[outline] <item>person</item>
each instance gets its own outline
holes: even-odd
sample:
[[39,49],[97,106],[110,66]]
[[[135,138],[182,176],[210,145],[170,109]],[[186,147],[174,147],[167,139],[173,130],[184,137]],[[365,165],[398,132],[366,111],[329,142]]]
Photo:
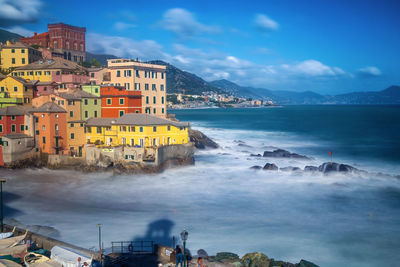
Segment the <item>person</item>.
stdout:
[[175,250],[176,258],[176,267],[178,267],[179,262],[180,264],[181,267],[183,266],[183,260],[182,249],[178,246],[180,245],[177,245]]
[[190,263],[192,259],[192,257],[191,253],[189,249],[185,249],[185,254],[186,258],[187,266],[190,266]]
[[202,261],[202,257],[199,257],[197,260],[197,267],[203,267],[204,266]]

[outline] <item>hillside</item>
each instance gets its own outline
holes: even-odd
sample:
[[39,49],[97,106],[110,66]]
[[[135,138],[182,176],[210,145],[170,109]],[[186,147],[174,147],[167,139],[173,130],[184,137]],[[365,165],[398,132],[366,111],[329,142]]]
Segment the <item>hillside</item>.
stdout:
[[185,92],[185,94],[199,95],[205,92],[222,92],[222,90],[213,86],[201,78],[191,73],[181,70],[170,64],[160,60],[154,61],[149,61],[149,63],[163,65],[167,66],[167,83],[168,93],[180,93]]
[[0,42],[4,43],[5,42],[8,40],[19,40],[19,38],[24,37],[18,34],[14,33],[1,29],[0,30]]
[[105,54],[95,54],[90,52],[86,52],[86,61],[91,62],[92,59],[94,58],[98,61],[104,66],[107,66],[107,59],[114,59],[118,58],[117,56]]

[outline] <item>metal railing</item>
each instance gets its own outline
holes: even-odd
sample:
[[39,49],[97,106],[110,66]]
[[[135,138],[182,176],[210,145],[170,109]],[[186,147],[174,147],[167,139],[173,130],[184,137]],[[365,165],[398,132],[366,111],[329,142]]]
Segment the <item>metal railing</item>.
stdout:
[[111,242],[112,246],[112,253],[131,254],[153,254],[154,252],[154,242],[152,241],[113,241]]

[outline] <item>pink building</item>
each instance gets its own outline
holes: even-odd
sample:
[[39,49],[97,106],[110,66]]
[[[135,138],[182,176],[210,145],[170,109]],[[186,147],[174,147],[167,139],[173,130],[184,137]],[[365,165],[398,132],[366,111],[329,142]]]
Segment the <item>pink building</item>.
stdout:
[[35,97],[38,96],[44,95],[48,95],[54,93],[58,88],[58,84],[55,82],[38,82],[36,85],[36,93]]
[[89,68],[88,70],[91,84],[99,85],[103,83],[104,82],[110,81],[110,74],[107,68]]
[[54,82],[58,84],[60,89],[77,88],[79,88],[81,84],[85,84],[89,83],[89,76],[80,74],[70,73],[62,73],[59,75],[52,75],[52,82]]

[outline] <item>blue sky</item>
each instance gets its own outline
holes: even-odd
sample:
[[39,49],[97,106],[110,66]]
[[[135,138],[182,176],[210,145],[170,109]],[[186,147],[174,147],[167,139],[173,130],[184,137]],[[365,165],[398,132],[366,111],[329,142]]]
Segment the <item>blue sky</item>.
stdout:
[[84,1],[6,0],[0,0],[0,27],[25,35],[47,31],[47,23],[62,22],[87,28],[87,51],[145,60],[162,59],[184,70],[192,72],[209,81],[224,78],[245,86],[251,86],[267,88],[274,90],[287,90],[298,91],[311,90],[324,94],[334,94],[356,91],[380,90],[394,84],[400,85],[400,5],[400,1],[371,1],[367,0],[347,1],[278,0],[274,1],[155,1]]

